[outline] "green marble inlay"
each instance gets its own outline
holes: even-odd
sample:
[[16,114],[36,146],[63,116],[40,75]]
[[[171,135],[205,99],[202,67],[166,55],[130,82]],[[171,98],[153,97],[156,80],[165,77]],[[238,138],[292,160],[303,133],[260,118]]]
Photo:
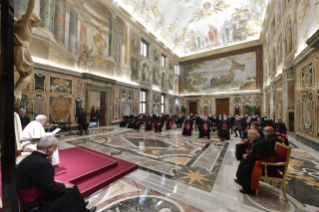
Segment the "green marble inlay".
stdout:
[[156,139],[151,139],[135,138],[127,138],[126,136],[126,139],[132,143],[137,146],[153,147],[157,147],[174,148],[179,148],[175,146],[164,142],[160,140]]
[[55,1],[53,0],[42,0],[40,4],[40,16],[42,20],[42,24],[40,26],[48,30],[53,33],[54,31],[54,24],[55,6]]
[[14,5],[14,17],[18,19],[19,19],[24,15],[27,10],[28,6],[28,1],[26,0],[15,0]]

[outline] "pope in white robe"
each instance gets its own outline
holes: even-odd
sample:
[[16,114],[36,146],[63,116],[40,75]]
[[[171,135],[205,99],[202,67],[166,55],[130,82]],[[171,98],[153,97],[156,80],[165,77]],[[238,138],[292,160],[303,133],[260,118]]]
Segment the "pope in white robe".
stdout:
[[[42,115],[38,115],[35,120],[29,123],[24,130],[23,129],[22,136],[23,140],[27,140],[29,138],[40,138],[44,137],[48,135],[52,135],[52,133],[46,133],[43,126],[46,122],[47,119],[46,116]],[[37,148],[37,144],[29,141],[26,141],[22,143],[22,150],[26,152],[32,152],[36,150]],[[58,149],[53,153],[52,157],[52,161],[51,163],[53,166],[59,164],[60,162],[59,158],[59,154]]]

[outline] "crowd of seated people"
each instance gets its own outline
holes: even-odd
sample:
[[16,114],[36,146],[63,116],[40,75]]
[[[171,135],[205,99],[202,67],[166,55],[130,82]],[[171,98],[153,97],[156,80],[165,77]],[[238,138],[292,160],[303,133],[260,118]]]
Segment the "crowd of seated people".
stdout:
[[240,137],[244,143],[249,143],[248,131],[252,129],[256,129],[261,137],[264,137],[263,131],[266,126],[272,126],[278,136],[281,136],[285,141],[286,145],[288,145],[288,141],[286,137],[286,132],[287,130],[285,124],[279,119],[268,119],[268,117],[264,117],[243,115],[241,116],[237,115],[235,116],[231,114],[228,117],[226,114],[217,116],[215,115],[201,117],[197,114],[193,115],[191,112],[186,118],[184,113],[178,116],[174,114],[161,114],[157,115],[152,113],[150,114],[141,114],[137,116],[136,115],[124,116],[120,124],[120,127],[127,127],[139,130],[141,125],[145,125],[145,131],[150,131],[161,132],[164,126],[166,130],[171,130],[174,122],[177,128],[182,128],[182,135],[191,136],[193,129],[199,132],[199,138],[207,137],[208,141],[210,138],[212,133],[218,135],[221,141],[230,140],[231,134],[235,134],[235,137]]
[[131,128],[136,130],[140,130],[141,125],[145,125],[145,131],[150,131],[161,132],[164,126],[166,130],[169,130],[173,128],[174,118],[176,122],[177,118],[178,119],[176,115],[172,114],[161,114],[157,115],[152,113],[150,114],[139,114],[138,116],[135,114],[128,116],[124,116],[122,121],[120,123],[120,127],[124,127]]

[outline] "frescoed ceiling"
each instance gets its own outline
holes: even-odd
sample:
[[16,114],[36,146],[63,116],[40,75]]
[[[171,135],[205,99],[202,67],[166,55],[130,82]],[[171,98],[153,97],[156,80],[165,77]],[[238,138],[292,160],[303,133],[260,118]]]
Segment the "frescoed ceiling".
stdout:
[[169,48],[180,57],[186,56],[240,43],[259,39],[262,23],[267,6],[268,0],[114,0],[117,4],[123,8],[152,33]]

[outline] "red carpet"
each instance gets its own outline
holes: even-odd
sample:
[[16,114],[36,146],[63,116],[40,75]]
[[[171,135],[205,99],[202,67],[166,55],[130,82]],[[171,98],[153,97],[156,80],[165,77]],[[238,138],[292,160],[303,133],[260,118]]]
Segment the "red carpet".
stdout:
[[111,158],[107,158],[93,152],[89,151],[85,149],[77,148],[72,148],[68,149],[59,151],[60,159],[61,162],[55,168],[55,179],[64,182],[71,182],[75,183],[88,178],[89,177],[97,175],[117,166],[117,161]]

